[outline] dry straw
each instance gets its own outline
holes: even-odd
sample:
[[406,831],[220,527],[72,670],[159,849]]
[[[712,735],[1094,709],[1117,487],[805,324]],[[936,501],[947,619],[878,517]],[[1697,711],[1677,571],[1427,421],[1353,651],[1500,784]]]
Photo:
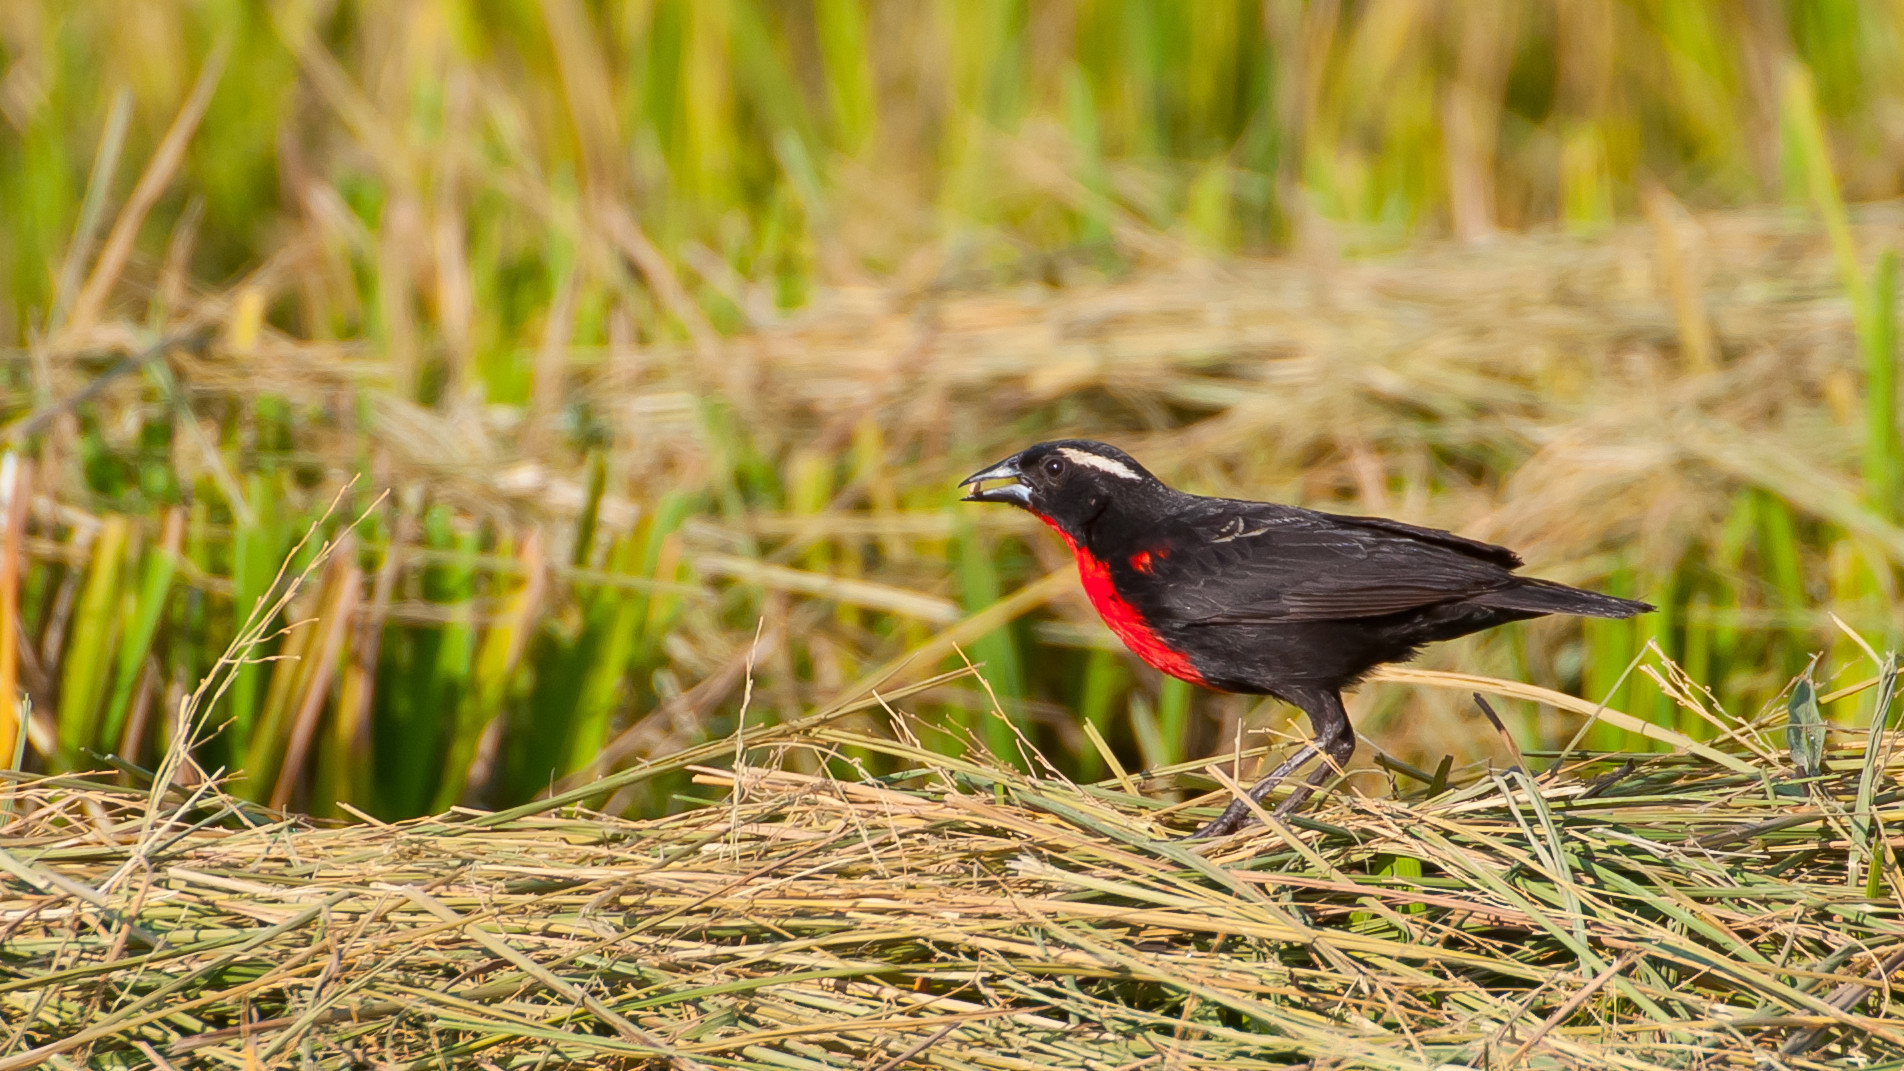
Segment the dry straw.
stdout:
[[[940,679],[663,757],[567,794],[507,811],[326,828],[269,814],[207,782],[165,774],[150,793],[68,776],[17,785],[0,855],[0,1070],[44,1066],[256,1067],[625,1066],[708,1068],[1561,1067],[1896,1066],[1904,1052],[1889,976],[1904,959],[1895,830],[1904,820],[1904,764],[1883,727],[1829,754],[1819,778],[1797,781],[1771,736],[1748,727],[1747,774],[1690,754],[1585,762],[1557,771],[1491,770],[1462,785],[1373,797],[1343,788],[1313,813],[1213,845],[1166,839],[1192,815],[1117,786],[1041,778],[920,748],[906,699]],[[684,771],[725,801],[656,820],[628,822],[580,805],[642,779]],[[883,755],[902,773],[844,780],[792,771],[783,760],[797,753]],[[859,709],[891,719],[890,735],[841,727]],[[1876,684],[1885,710],[1896,680],[1894,659]]]

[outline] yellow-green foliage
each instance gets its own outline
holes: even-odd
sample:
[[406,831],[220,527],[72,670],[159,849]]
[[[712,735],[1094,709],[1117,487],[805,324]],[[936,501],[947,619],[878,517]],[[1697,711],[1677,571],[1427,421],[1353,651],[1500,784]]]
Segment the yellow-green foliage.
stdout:
[[[41,499],[22,535],[20,682],[35,701],[37,763],[149,762],[178,696],[349,520],[363,520],[232,675],[201,761],[243,768],[240,792],[326,810],[339,798],[384,815],[526,798],[569,776],[732,728],[742,694],[768,720],[898,671],[916,677],[970,655],[1015,723],[981,718],[991,698],[964,684],[935,694],[933,750],[1019,753],[1014,728],[1078,772],[1171,763],[1227,743],[1265,712],[1177,687],[1123,661],[1073,603],[1051,541],[1001,511],[951,510],[950,481],[1009,447],[1059,431],[1117,438],[1190,487],[1394,514],[1518,543],[1545,573],[1661,603],[1641,622],[1524,628],[1451,649],[1443,663],[1541,681],[1704,737],[1710,724],[1655,683],[1663,650],[1736,714],[1757,711],[1820,649],[1832,674],[1865,658],[1827,609],[1877,645],[1897,642],[1904,449],[1898,441],[1894,235],[1887,210],[1845,208],[1897,193],[1893,116],[1904,101],[1904,16],[1880,5],[1111,2],[770,3],[759,0],[234,3],[20,0],[0,5],[0,418]],[[1381,688],[1358,711],[1373,737],[1424,762],[1488,753],[1452,699]],[[1523,744],[1560,746],[1574,729],[1525,708]],[[654,780],[616,805],[663,809],[682,785]],[[1784,215],[1694,214],[1777,201]],[[1224,257],[1288,253],[1273,269]],[[1594,746],[1640,744],[1601,725]]]

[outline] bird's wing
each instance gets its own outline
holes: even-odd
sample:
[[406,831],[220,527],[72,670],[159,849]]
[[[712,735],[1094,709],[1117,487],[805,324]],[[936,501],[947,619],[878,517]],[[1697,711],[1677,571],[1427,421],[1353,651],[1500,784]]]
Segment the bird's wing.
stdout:
[[1513,584],[1510,570],[1521,562],[1510,550],[1439,531],[1377,518],[1348,517],[1262,503],[1207,499],[1208,506],[1188,511],[1167,557],[1155,559],[1151,574],[1160,583],[1145,585],[1154,616],[1181,624],[1256,623],[1350,619],[1391,614],[1477,595]]

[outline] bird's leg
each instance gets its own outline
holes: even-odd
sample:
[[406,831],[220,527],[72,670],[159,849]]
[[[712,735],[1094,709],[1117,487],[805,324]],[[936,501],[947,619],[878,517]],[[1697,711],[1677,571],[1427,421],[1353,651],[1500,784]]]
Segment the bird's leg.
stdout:
[[1344,771],[1355,749],[1354,733],[1345,716],[1341,723],[1341,734],[1322,742],[1321,749],[1327,761],[1319,764],[1302,785],[1279,804],[1273,813],[1280,818],[1292,812],[1307,800],[1330,776]]
[[[1248,799],[1258,802],[1279,783],[1322,751],[1313,743],[1305,745],[1270,773],[1257,781],[1247,792]],[[1194,839],[1226,835],[1247,824],[1251,817],[1250,807],[1242,798],[1233,800],[1218,817],[1182,839]]]
[[[1338,692],[1330,690],[1296,692],[1288,698],[1308,714],[1316,733],[1315,739],[1254,784],[1246,794],[1249,801],[1258,803],[1283,780],[1317,754],[1326,755],[1330,761],[1318,767],[1296,791],[1274,810],[1278,817],[1285,815],[1304,802],[1327,777],[1345,766],[1355,749],[1354,733]],[[1252,817],[1250,804],[1239,798],[1232,801],[1218,817],[1189,835],[1187,839],[1226,835],[1248,824]]]

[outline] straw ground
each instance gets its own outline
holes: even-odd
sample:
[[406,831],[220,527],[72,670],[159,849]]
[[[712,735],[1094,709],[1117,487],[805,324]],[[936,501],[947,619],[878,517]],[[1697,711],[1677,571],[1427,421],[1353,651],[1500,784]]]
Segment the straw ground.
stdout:
[[[1900,1066],[1904,1049],[1890,978],[1904,959],[1903,878],[1892,855],[1904,822],[1904,758],[1882,728],[1828,751],[1814,776],[1798,777],[1767,727],[1732,722],[1723,763],[1689,754],[1531,763],[1388,795],[1339,790],[1318,811],[1214,845],[1173,842],[1165,834],[1222,797],[1168,806],[1124,777],[1088,785],[945,755],[916,743],[930,728],[902,712],[932,681],[678,752],[565,794],[499,813],[462,810],[406,822],[322,826],[270,814],[187,772],[140,793],[76,775],[17,784],[8,794],[0,917],[0,1067],[666,1066],[688,1068],[1283,1068]],[[631,822],[582,807],[634,781],[687,771],[708,803],[664,819]],[[789,770],[783,760],[795,753],[884,755],[901,773],[840,779]],[[892,728],[875,735],[840,727],[850,714],[872,710]],[[1895,665],[1857,689],[1894,691]]]

